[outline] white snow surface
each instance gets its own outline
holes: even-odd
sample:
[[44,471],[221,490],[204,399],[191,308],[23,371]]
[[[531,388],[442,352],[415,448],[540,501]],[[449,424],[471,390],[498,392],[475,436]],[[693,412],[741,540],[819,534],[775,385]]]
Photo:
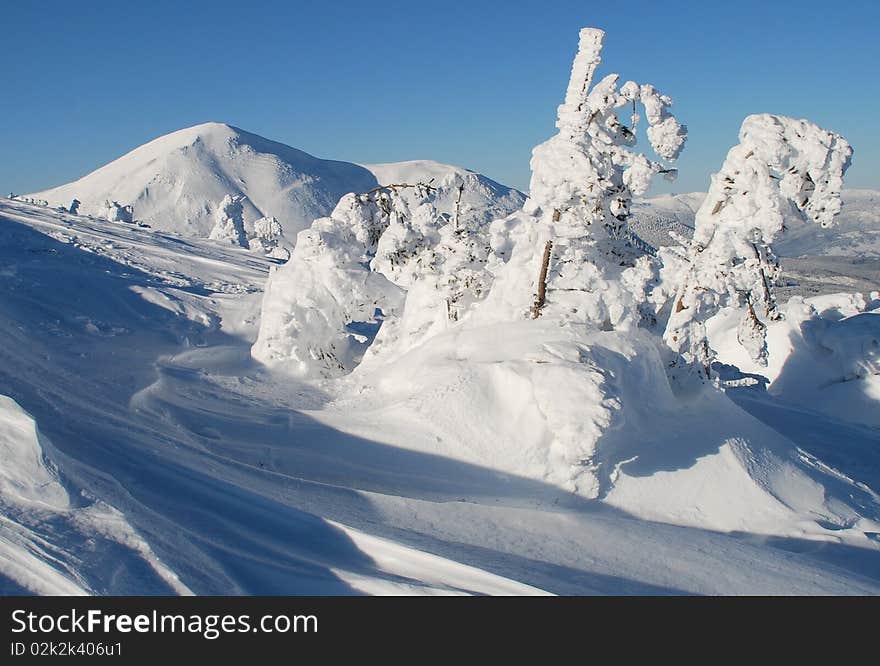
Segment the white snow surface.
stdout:
[[253,222],[262,217],[273,216],[281,223],[285,235],[292,239],[315,219],[330,213],[342,195],[351,192],[365,192],[378,185],[386,178],[399,182],[438,180],[456,173],[471,173],[479,186],[474,193],[474,202],[493,210],[491,214],[508,214],[522,205],[522,194],[478,174],[453,166],[427,161],[366,165],[317,158],[305,152],[223,123],[209,122],[167,134],[143,145],[76,181],[27,196],[28,199],[46,201],[52,207],[69,206],[73,197],[82,202],[78,212],[83,215],[106,216],[103,206],[106,200],[132,206],[134,218],[157,229],[206,238],[212,228],[218,206],[225,196],[243,196],[243,215],[247,231],[251,231]]
[[741,372],[760,378],[771,395],[780,396],[795,404],[807,404],[818,411],[842,421],[880,428],[880,411],[876,402],[880,396],[880,301],[867,299],[860,293],[840,293],[808,298],[794,296],[782,307],[782,320],[768,323],[767,341],[769,362],[766,367],[755,364],[736,342],[736,325],[737,313],[727,309],[711,320],[708,328],[711,342],[723,350],[717,360],[736,367]]
[[[860,391],[867,411],[877,406],[871,357],[876,332],[873,296],[790,302],[780,339],[812,321],[802,344],[796,339],[771,387],[743,362],[734,369],[721,312],[713,344],[730,368],[719,387],[672,391],[655,338],[635,330],[609,330],[552,319],[495,322],[499,305],[486,301],[433,335],[371,350],[354,372],[340,379],[304,381],[251,361],[266,277],[278,260],[245,249],[2,199],[0,212],[0,443],[6,462],[0,480],[0,588],[9,593],[356,594],[360,593],[581,594],[880,594],[880,438],[876,425],[827,408],[836,387]],[[793,361],[808,352],[823,358],[814,394],[783,391],[787,365],[803,378],[812,364]],[[824,320],[792,313],[809,305]]]

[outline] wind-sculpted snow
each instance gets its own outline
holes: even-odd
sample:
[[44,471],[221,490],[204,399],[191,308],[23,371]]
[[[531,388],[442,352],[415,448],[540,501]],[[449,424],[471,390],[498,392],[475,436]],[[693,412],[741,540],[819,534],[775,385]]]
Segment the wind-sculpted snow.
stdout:
[[793,297],[782,307],[782,319],[769,323],[767,336],[770,362],[767,366],[759,366],[736,344],[734,323],[737,313],[727,308],[709,322],[710,341],[721,350],[717,360],[759,379],[771,395],[779,396],[793,404],[805,404],[820,412],[833,416],[849,423],[861,423],[874,427],[880,426],[880,412],[877,408],[880,395],[880,292],[875,292],[867,300],[860,294],[835,294],[809,298]]
[[[29,464],[16,466],[15,482],[29,487],[59,478],[70,503],[43,510],[5,500],[0,535],[5,590],[13,592],[354,594],[358,593],[631,594],[710,593],[880,593],[880,569],[875,541],[873,480],[862,478],[877,434],[847,429],[847,446],[829,467],[814,433],[840,427],[802,406],[795,423],[778,399],[751,392],[751,408],[771,425],[764,426],[718,393],[682,401],[667,387],[662,358],[645,336],[561,326],[549,319],[491,326],[464,318],[440,335],[371,356],[343,380],[304,382],[250,362],[249,349],[258,332],[261,288],[274,261],[251,251],[1,200],[0,213],[0,394],[8,396],[0,423]],[[772,430],[794,425],[787,440]]]
[[[424,161],[362,167],[325,162],[223,125],[199,126],[150,143],[82,180],[57,209],[18,200],[0,202],[0,555],[0,582],[8,592],[259,594],[481,594],[880,593],[880,384],[880,292],[776,299],[781,271],[772,248],[793,211],[819,229],[834,221],[851,150],[845,140],[808,122],[770,115],[748,117],[706,200],[694,195],[661,200],[680,226],[670,231],[657,216],[641,227],[672,243],[641,239],[628,223],[651,206],[632,202],[683,148],[687,130],[670,114],[671,100],[650,84],[619,83],[616,73],[594,81],[605,33],[585,28],[553,137],[534,148],[530,199],[468,171]],[[213,215],[212,239],[200,240],[124,222],[127,198],[101,190],[109,185],[191,226]],[[633,149],[642,105],[655,160]],[[80,216],[100,192],[109,220]],[[692,211],[697,211],[693,239],[685,234]],[[632,108],[628,127],[617,113]]]
[[[62,485],[56,467],[47,460],[46,440],[40,434],[33,419],[11,398],[0,395],[0,455],[3,465],[0,475],[0,514],[4,518],[0,536],[0,592],[8,594],[26,590],[33,593],[74,595],[108,592],[109,574],[119,577],[115,584],[140,593],[187,594],[189,590],[162,563],[119,511],[85,491]],[[118,560],[126,561],[119,567]]]
[[[494,325],[461,327],[438,336],[387,364],[368,358],[349,379],[359,402],[365,401],[377,420],[430,423],[437,437],[426,446],[454,458],[555,484],[589,498],[599,498],[634,513],[681,524],[773,534],[803,534],[817,518],[825,524],[858,526],[851,535],[858,539],[880,527],[880,498],[851,481],[830,500],[822,487],[839,484],[837,479],[802,463],[795,445],[761,424],[709,388],[687,397],[677,396],[671,390],[660,353],[646,334],[595,331],[584,325],[561,325],[554,321],[520,321]],[[355,408],[348,399],[342,405]]]

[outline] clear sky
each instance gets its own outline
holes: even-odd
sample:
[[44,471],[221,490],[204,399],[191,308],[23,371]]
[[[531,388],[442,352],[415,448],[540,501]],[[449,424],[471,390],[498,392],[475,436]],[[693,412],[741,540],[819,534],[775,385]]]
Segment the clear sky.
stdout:
[[161,134],[209,120],[225,122],[323,157],[362,162],[432,159],[469,167],[522,190],[528,186],[530,149],[554,132],[555,109],[563,97],[580,26],[597,26],[607,32],[601,73],[619,72],[624,80],[652,83],[675,100],[674,110],[691,132],[673,191],[706,190],[709,174],[718,168],[746,114],[768,112],[808,118],[847,137],[856,149],[846,186],[880,188],[880,2],[859,0],[683,2],[511,0],[507,2],[347,2],[272,2],[252,0],[196,2],[14,1],[3,2],[0,48],[0,187],[3,193],[34,191],[72,180]]

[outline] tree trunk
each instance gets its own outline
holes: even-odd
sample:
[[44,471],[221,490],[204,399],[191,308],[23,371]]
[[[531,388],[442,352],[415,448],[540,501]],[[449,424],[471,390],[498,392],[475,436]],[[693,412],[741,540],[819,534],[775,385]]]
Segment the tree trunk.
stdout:
[[780,317],[776,307],[775,300],[770,282],[763,267],[764,263],[764,259],[756,244],[752,243],[753,249],[758,262],[758,269],[763,290],[763,297],[765,309],[765,315],[772,320],[778,320]]
[[546,285],[549,262],[553,244],[552,240],[548,240],[545,245],[540,272],[539,274],[537,296],[532,309],[532,318],[537,319],[540,315],[546,299]]
[[464,183],[460,183],[458,190],[458,194],[455,206],[454,223],[454,229],[458,232],[460,225],[460,213],[461,201],[463,193],[464,187]]

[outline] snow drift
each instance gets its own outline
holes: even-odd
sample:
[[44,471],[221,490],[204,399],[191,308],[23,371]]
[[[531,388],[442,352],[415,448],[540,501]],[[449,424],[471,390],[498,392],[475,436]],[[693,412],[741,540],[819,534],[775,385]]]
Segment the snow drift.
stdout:
[[[0,514],[4,518],[0,533],[0,592],[7,594],[23,591],[46,595],[77,595],[102,591],[91,586],[103,576],[96,570],[101,568],[103,560],[124,556],[143,562],[152,573],[153,581],[148,574],[142,582],[144,586],[152,585],[157,591],[187,593],[188,589],[164,566],[118,510],[81,492],[72,495],[59,479],[57,468],[47,460],[44,450],[45,439],[40,434],[33,419],[11,398],[0,394],[0,454],[3,464],[0,474]],[[59,566],[62,562],[80,557],[89,563],[78,568]],[[53,552],[62,547],[76,548],[79,552]],[[62,534],[66,535],[63,543],[57,536]]]
[[850,423],[859,423],[880,428],[880,301],[875,291],[867,300],[859,293],[842,293],[809,298],[794,296],[781,308],[782,318],[768,323],[767,340],[769,363],[765,366],[756,363],[736,341],[736,311],[728,308],[709,321],[708,330],[711,344],[719,349],[718,361],[732,367],[722,372],[730,380],[748,376],[767,388],[768,392],[794,405],[803,405]]

